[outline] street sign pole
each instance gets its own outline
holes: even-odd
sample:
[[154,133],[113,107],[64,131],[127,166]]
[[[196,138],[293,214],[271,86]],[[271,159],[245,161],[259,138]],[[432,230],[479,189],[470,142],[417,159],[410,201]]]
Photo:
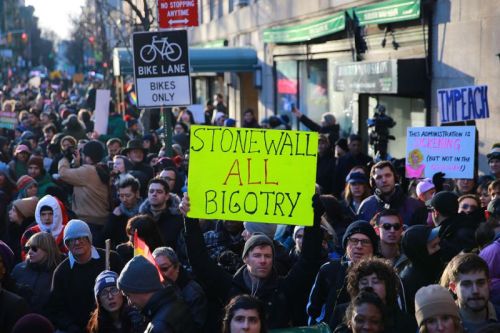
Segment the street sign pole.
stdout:
[[133,34],[134,75],[137,97],[137,107],[142,108],[159,108],[163,119],[163,140],[167,156],[172,157],[172,121],[170,108],[176,106],[186,106],[191,105],[191,92],[190,73],[189,52],[187,36],[187,30],[173,30],[171,31],[139,32]]

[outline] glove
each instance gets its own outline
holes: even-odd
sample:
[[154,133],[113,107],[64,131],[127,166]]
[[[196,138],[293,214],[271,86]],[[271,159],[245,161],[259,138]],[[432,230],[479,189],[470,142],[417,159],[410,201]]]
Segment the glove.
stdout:
[[432,178],[432,181],[435,186],[436,193],[442,191],[443,189],[443,185],[445,181],[444,177],[445,175],[446,174],[442,172],[438,172],[434,174]]

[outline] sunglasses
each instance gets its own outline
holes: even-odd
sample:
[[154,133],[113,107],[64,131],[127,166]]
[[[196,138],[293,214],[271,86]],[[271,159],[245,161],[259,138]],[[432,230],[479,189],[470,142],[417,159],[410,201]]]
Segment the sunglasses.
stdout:
[[401,224],[397,224],[385,223],[380,226],[383,228],[383,229],[388,231],[392,229],[391,228],[395,230],[395,231],[399,231],[402,227],[402,225]]
[[25,248],[25,252],[29,252],[31,250],[32,252],[36,252],[38,251],[38,247],[36,246],[26,246]]
[[463,204],[462,206],[461,204],[461,208],[466,210],[470,209],[473,210],[477,210],[478,208],[478,206],[476,205]]

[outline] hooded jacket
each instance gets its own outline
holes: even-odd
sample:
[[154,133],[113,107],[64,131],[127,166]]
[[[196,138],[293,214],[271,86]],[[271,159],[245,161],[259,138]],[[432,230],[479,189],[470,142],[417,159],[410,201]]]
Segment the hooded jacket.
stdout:
[[427,211],[424,203],[416,199],[406,196],[401,189],[399,185],[395,185],[394,193],[387,199],[382,198],[380,191],[377,189],[373,195],[365,199],[361,204],[358,211],[358,219],[369,221],[372,219],[375,214],[385,209],[393,209],[397,210],[403,219],[405,225],[425,224],[427,216]]
[[496,305],[496,306],[500,306],[500,239],[496,239],[493,243],[482,249],[478,256],[485,260],[489,268],[490,278],[491,279],[490,286],[490,301]]
[[453,257],[462,251],[469,252],[477,246],[475,238],[475,232],[484,215],[482,210],[475,210],[477,211],[471,214],[459,213],[444,220],[440,225],[439,237],[441,238],[440,244],[442,261],[446,263],[450,261]]
[[420,225],[409,228],[405,233],[402,240],[402,248],[409,261],[406,267],[401,271],[400,276],[403,283],[408,313],[414,313],[414,298],[417,291],[422,287],[430,284],[437,283],[441,275],[443,269],[443,265],[440,259],[439,251],[430,256],[427,249],[427,240],[432,229],[427,226]]
[[[35,220],[37,224],[31,227],[24,232],[21,238],[22,260],[24,260],[26,254],[24,250],[24,246],[32,235],[41,231],[48,232],[53,236],[59,248],[62,253],[67,253],[67,248],[65,247],[63,239],[64,229],[68,221],[68,215],[64,206],[57,198],[50,195],[46,195],[38,201],[35,211]],[[44,225],[41,220],[41,216],[40,211],[43,206],[48,206],[52,208],[53,214],[53,223],[49,226]]]

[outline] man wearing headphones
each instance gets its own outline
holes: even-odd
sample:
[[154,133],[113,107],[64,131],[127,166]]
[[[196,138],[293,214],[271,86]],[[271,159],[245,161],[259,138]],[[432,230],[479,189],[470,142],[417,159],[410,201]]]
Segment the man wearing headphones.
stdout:
[[397,183],[397,176],[393,165],[388,161],[382,161],[377,163],[372,167],[370,175],[370,182],[375,191],[373,195],[365,199],[361,204],[358,211],[358,219],[369,220],[376,214],[385,209],[391,209],[396,210],[403,219],[405,225],[425,224],[427,213],[424,203],[417,200],[406,195]]

